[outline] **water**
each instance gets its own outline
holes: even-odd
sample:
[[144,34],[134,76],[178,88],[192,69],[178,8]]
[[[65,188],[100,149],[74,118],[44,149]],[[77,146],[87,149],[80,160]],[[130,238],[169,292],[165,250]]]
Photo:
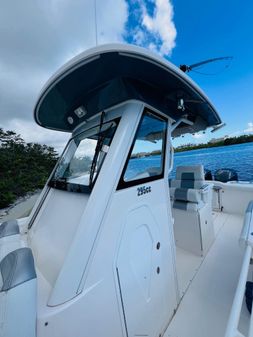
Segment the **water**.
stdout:
[[156,156],[152,156],[140,158],[130,159],[129,163],[126,170],[124,178],[127,181],[133,179],[138,173],[145,172],[147,167],[149,168],[156,167],[161,167],[161,155],[154,155]]
[[[175,175],[176,167],[182,165],[195,165],[202,164],[207,169],[211,170],[212,173],[219,168],[229,168],[233,169],[237,172],[239,181],[253,181],[253,142],[251,143],[240,144],[234,145],[201,149],[175,153],[174,160],[174,168],[169,177],[174,179]],[[156,156],[148,157],[130,160],[125,176],[127,180],[132,178],[139,172],[143,172],[148,167],[160,167],[160,155]]]
[[173,178],[175,175],[175,171],[177,166],[184,165],[193,165],[202,164],[205,168],[211,170],[213,174],[214,171],[220,168],[231,168],[235,170],[238,175],[238,179],[244,181],[253,181],[253,142],[249,143],[226,146],[194,150],[183,152],[176,153],[174,157],[174,168],[171,174]]

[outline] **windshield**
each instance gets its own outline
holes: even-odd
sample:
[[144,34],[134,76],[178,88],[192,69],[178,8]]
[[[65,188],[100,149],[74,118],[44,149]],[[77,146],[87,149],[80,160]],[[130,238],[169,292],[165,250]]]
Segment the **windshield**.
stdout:
[[69,143],[68,146],[58,164],[52,178],[49,183],[50,186],[56,188],[76,192],[81,192],[85,193],[90,192],[94,184],[110,146],[113,137],[118,123],[114,120],[100,125],[74,137]]

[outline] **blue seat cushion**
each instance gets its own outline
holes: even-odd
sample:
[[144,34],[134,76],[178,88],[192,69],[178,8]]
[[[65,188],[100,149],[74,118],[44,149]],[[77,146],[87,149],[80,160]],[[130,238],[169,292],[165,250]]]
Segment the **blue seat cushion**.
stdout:
[[10,220],[2,223],[0,227],[0,238],[6,237],[8,236],[15,235],[20,233],[18,224],[17,220]]

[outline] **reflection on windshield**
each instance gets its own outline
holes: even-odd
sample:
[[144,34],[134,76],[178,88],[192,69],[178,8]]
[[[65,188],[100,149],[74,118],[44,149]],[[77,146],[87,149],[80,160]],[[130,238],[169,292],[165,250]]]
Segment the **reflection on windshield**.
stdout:
[[166,121],[155,116],[148,112],[146,112],[143,117],[139,126],[135,140],[134,146],[131,153],[124,175],[124,182],[128,182],[141,179],[153,177],[157,177],[161,176],[163,170],[164,154],[164,145],[166,137],[167,122]]
[[[99,127],[94,128],[79,135],[72,139],[62,157],[49,184],[52,187],[77,192],[88,192],[94,183],[107,153],[117,126],[116,121],[111,121],[113,122],[106,123]],[[92,177],[90,177],[92,169],[93,170]]]

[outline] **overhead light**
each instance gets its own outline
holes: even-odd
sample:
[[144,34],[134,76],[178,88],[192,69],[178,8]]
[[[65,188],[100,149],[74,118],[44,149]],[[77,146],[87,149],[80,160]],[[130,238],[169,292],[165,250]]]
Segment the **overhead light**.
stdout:
[[184,101],[183,98],[179,98],[178,100],[177,107],[178,110],[185,111]]
[[72,125],[74,122],[73,118],[70,116],[67,118],[68,123]]
[[87,111],[84,106],[82,106],[78,107],[78,108],[74,110],[74,113],[78,116],[76,117],[80,118],[84,117],[87,113]]

